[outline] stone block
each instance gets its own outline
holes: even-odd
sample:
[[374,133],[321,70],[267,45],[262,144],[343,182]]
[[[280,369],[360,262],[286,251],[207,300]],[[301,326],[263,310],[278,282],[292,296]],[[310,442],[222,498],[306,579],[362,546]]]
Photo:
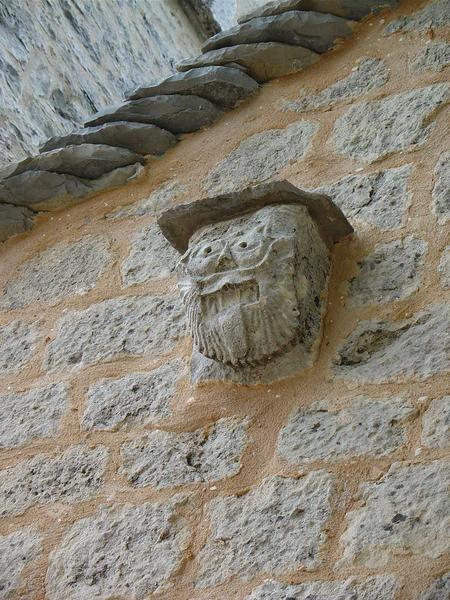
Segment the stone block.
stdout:
[[389,398],[377,399],[360,396],[351,401],[347,407],[339,409],[324,401],[315,402],[310,407],[297,409],[280,432],[278,442],[278,454],[289,463],[306,463],[322,460],[343,460],[365,455],[382,456],[389,454],[401,447],[405,440],[405,421],[415,413],[415,409],[408,402],[401,398]]
[[138,123],[132,123],[124,121],[108,123],[94,127],[88,127],[77,130],[65,135],[51,137],[39,150],[44,152],[71,145],[92,144],[99,144],[124,148],[141,155],[162,155],[177,142],[176,137],[169,132],[150,124]]
[[206,99],[223,108],[232,108],[256,92],[259,87],[257,83],[243,71],[233,68],[218,66],[209,66],[175,74],[166,79],[138,88],[131,93],[129,99],[134,100],[155,95],[180,94],[195,95]]
[[356,160],[364,161],[369,163],[386,157],[398,152],[407,151],[423,145],[428,139],[434,127],[433,119],[439,108],[445,104],[450,98],[450,83],[440,83],[389,96],[380,100],[364,102],[354,106],[336,120],[331,141],[338,153]]
[[82,295],[92,289],[108,265],[112,257],[109,251],[109,244],[108,239],[100,236],[85,236],[72,243],[60,243],[37,254],[32,258],[19,266],[15,273],[14,278],[6,282],[0,300],[0,309],[8,310],[15,309],[41,302],[48,302],[55,304],[62,299],[75,295]]
[[434,171],[435,179],[435,184],[433,190],[434,208],[439,224],[445,224],[450,218],[450,152],[445,152],[440,157],[437,163]]
[[34,212],[25,207],[19,206],[15,206],[8,204],[0,204],[0,243],[15,235],[30,230],[33,225]]
[[403,463],[394,463],[384,477],[376,483],[367,483],[362,486],[363,507],[347,513],[347,528],[341,538],[341,543],[344,549],[341,565],[352,564],[371,568],[386,567],[393,560],[403,556],[436,559],[450,551],[450,523],[448,516],[450,509],[450,498],[448,492],[450,481],[450,464],[436,461],[429,464],[408,465]]
[[315,63],[319,59],[320,55],[306,48],[273,42],[264,42],[266,43],[243,44],[210,51],[193,59],[187,59],[177,65],[177,70],[183,72],[195,68],[210,66],[228,66],[236,64],[242,66],[251,77],[260,83],[299,71]]
[[389,35],[393,33],[401,32],[420,31],[429,30],[430,28],[437,29],[444,27],[450,23],[450,8],[448,0],[431,0],[421,9],[409,15],[403,16],[393,21],[386,26],[384,30],[384,35]]
[[19,320],[16,320],[6,325],[0,326],[0,376],[10,373],[14,373],[18,371],[29,362],[33,355],[38,337],[38,330],[36,326]]
[[426,242],[412,236],[405,238],[377,246],[374,251],[363,259],[358,264],[360,271],[349,283],[349,301],[351,306],[365,306],[369,304],[391,302],[406,298],[419,289],[424,258],[427,248]]
[[445,448],[450,447],[450,396],[445,396],[438,399],[434,399],[425,413],[423,418],[422,443],[429,448]]
[[303,94],[299,99],[291,102],[283,101],[282,106],[283,110],[302,112],[313,110],[320,108],[330,108],[338,103],[358,97],[382,86],[389,80],[389,71],[386,65],[381,59],[365,58],[356,66],[348,76],[334,83],[320,92],[316,93],[311,92]]
[[269,477],[258,487],[247,493],[236,496],[219,497],[211,502],[208,507],[211,525],[210,537],[198,557],[200,567],[197,586],[204,587],[219,584],[234,576],[248,580],[262,572],[280,574],[301,569],[313,569],[320,565],[320,548],[327,538],[322,530],[330,514],[330,498],[333,486],[331,476],[323,471],[315,471],[300,479]]
[[119,105],[108,107],[94,115],[95,116],[84,124],[88,126],[100,125],[108,122],[125,121],[152,124],[175,134],[193,132],[209,125],[213,122],[222,114],[220,109],[206,99],[193,95],[172,94],[174,95],[159,95],[126,102]]
[[148,373],[131,373],[119,379],[103,379],[89,388],[88,399],[81,422],[81,427],[85,430],[113,430],[124,425],[133,424],[143,425],[156,423],[168,417],[171,413],[170,403],[175,393],[175,387],[179,378],[184,375],[183,364],[179,359],[175,359]]
[[450,598],[450,571],[438,578],[432,583],[430,587],[421,594],[420,595],[418,600],[444,600]]
[[7,448],[20,446],[36,439],[51,437],[57,432],[61,419],[69,406],[66,387],[62,383],[34,389],[21,393],[11,393],[0,396],[0,447]]
[[157,224],[153,223],[143,229],[135,233],[131,241],[130,251],[128,255],[121,265],[121,274],[123,283],[127,287],[133,285],[142,283],[151,279],[162,279],[170,277],[175,271],[178,261],[178,257],[177,253],[162,234]]
[[186,188],[176,181],[169,181],[169,183],[165,183],[153,191],[148,198],[145,198],[126,206],[121,207],[106,215],[106,219],[113,219],[113,220],[130,217],[145,216],[155,216],[172,205],[173,200],[186,191]]
[[436,304],[408,319],[401,321],[361,321],[338,352],[335,369],[337,375],[351,381],[373,383],[379,383],[392,381],[422,380],[436,374],[447,372],[450,368],[450,313],[449,306],[444,304]]
[[108,455],[105,447],[99,446],[92,450],[84,446],[74,446],[69,448],[61,455],[54,457],[42,454],[0,471],[0,497],[1,501],[0,516],[22,515],[29,507],[47,505],[56,502],[71,504],[91,499],[98,493],[103,481],[102,477],[105,469]]
[[185,327],[184,315],[178,298],[143,296],[140,297],[121,297],[95,304],[87,309],[68,313],[62,317],[58,324],[56,337],[48,347],[45,363],[46,368],[52,371],[59,368],[70,367],[80,368],[92,364],[96,364],[127,356],[141,356],[155,351],[159,355],[170,351],[178,339],[184,335]]
[[444,288],[450,288],[450,246],[449,244],[442,254],[438,267],[438,271],[440,275],[441,282]]
[[308,150],[313,136],[319,127],[314,123],[305,121],[298,121],[282,129],[271,129],[252,135],[241,142],[238,147],[225,157],[209,174],[205,182],[205,186],[210,195],[236,191],[252,183],[260,182],[273,176],[286,166],[304,157]]
[[0,600],[6,600],[14,598],[26,598],[21,593],[16,595],[24,585],[22,578],[22,573],[29,563],[37,557],[41,550],[41,538],[37,531],[31,527],[28,527],[18,530],[8,535],[0,536]]
[[384,231],[400,228],[404,222],[411,199],[411,194],[408,190],[409,179],[412,171],[412,165],[406,165],[402,167],[378,171],[372,174],[346,177],[334,183],[325,185],[314,191],[329,195],[335,204],[339,206],[351,223],[361,223],[374,226]]
[[142,487],[150,485],[159,489],[193,483],[211,482],[231,477],[239,473],[241,466],[241,459],[247,443],[246,429],[248,421],[235,418],[224,418],[208,427],[191,432],[175,433],[159,430],[153,431],[123,445],[121,451],[124,466],[120,471],[134,487]]
[[437,42],[429,42],[422,51],[415,56],[410,65],[411,71],[418,71],[416,72],[429,71],[439,72],[441,71],[450,64],[450,44],[445,42],[435,41]]

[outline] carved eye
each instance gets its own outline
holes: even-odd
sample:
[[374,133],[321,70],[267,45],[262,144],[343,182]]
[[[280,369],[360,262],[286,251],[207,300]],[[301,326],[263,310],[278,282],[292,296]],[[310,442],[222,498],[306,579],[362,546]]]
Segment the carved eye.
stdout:
[[204,252],[204,255],[207,255],[211,253],[212,250],[213,249],[209,246],[205,248],[203,252]]
[[243,249],[247,248],[247,243],[244,241],[243,241],[239,243],[239,247]]

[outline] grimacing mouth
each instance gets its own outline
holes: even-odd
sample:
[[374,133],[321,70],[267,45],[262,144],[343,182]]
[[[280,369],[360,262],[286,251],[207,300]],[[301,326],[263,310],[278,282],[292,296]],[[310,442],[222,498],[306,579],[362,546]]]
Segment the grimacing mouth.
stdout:
[[254,280],[248,280],[240,283],[227,283],[218,290],[211,293],[201,295],[201,302],[202,310],[211,316],[213,316],[232,307],[239,305],[247,305],[257,303],[260,298],[260,292],[258,283]]

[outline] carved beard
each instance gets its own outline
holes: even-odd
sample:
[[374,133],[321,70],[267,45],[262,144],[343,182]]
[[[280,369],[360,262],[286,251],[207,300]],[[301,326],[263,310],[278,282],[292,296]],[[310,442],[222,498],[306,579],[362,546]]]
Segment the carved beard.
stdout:
[[195,344],[200,353],[210,358],[234,367],[243,366],[253,366],[266,363],[273,357],[282,352],[294,341],[298,333],[299,325],[298,318],[299,314],[297,297],[292,277],[287,276],[277,281],[275,288],[268,293],[262,293],[256,280],[244,284],[230,285],[209,296],[201,296],[195,284],[191,280],[188,286],[186,279],[181,287],[183,301],[186,307],[189,323]]

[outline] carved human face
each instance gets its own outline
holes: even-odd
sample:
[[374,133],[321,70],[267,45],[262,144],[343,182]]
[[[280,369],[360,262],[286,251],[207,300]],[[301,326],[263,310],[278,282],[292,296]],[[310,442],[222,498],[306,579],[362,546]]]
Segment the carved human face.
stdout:
[[302,206],[267,206],[254,213],[205,227],[191,238],[188,249],[181,259],[180,291],[187,310],[189,321],[196,346],[203,355],[233,366],[261,364],[283,350],[295,339],[298,328],[298,301],[305,293],[306,280],[296,268],[297,227],[298,219],[304,217],[305,210]]

